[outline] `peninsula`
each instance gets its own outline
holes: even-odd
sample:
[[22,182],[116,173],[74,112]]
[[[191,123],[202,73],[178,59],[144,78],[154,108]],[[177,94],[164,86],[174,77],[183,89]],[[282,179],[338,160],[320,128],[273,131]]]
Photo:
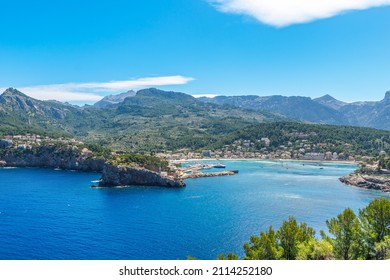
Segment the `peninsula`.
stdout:
[[96,145],[87,145],[78,140],[61,138],[57,139],[28,134],[23,136],[18,136],[16,141],[9,139],[0,140],[0,167],[25,167],[56,168],[66,170],[72,170],[88,172],[97,172],[102,173],[102,177],[99,183],[99,186],[109,187],[114,186],[139,185],[148,185],[177,188],[184,187],[185,183],[178,175],[175,169],[171,169],[167,161],[152,156],[136,154],[118,154],[102,148]]
[[360,164],[360,168],[354,172],[338,179],[345,184],[367,189],[379,190],[383,192],[390,192],[390,161],[388,157],[382,156],[378,161],[370,165],[366,164]]
[[343,183],[354,186],[367,189],[379,190],[383,192],[390,192],[390,176],[378,173],[375,173],[365,174],[358,171],[353,173],[352,173],[342,177],[339,180]]

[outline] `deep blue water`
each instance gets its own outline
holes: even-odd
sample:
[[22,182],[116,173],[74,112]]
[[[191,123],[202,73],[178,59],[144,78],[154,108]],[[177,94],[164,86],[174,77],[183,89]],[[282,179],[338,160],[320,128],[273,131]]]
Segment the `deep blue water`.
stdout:
[[227,169],[237,169],[241,172],[235,176],[187,180],[187,187],[182,189],[170,189],[155,187],[138,187],[93,189],[91,181],[100,179],[100,174],[40,169],[0,169],[0,259],[185,259],[189,255],[202,259],[214,259],[219,253],[231,251],[243,255],[242,245],[249,240],[250,235],[257,234],[272,224],[276,229],[290,214],[318,230],[326,229],[325,220],[334,217],[348,207],[356,211],[365,206],[375,197],[384,196],[390,198],[388,194],[342,185],[337,178],[354,170],[355,166],[339,164],[328,164],[322,165],[294,162],[227,161]]

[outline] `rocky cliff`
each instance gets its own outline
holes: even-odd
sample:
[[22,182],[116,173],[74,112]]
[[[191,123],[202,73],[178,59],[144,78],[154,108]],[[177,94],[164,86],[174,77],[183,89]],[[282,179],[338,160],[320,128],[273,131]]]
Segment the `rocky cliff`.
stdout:
[[338,179],[342,182],[349,185],[356,186],[362,188],[369,189],[380,190],[384,192],[390,192],[390,176],[381,174],[363,174],[358,171],[347,175],[340,178]]
[[130,167],[122,166],[115,166],[107,163],[104,167],[102,174],[102,178],[100,181],[99,186],[115,186],[138,185],[160,186],[177,188],[178,187],[184,187],[185,183],[181,180],[177,180],[169,177],[162,176],[156,172],[149,170],[141,168]]
[[168,187],[181,187],[185,186],[184,182],[170,177],[165,177],[158,173],[145,168],[124,166],[117,166],[107,163],[106,159],[95,157],[90,154],[85,154],[81,152],[75,147],[60,147],[54,146],[43,146],[26,149],[13,148],[7,149],[0,149],[0,167],[29,167],[52,168],[58,168],[66,170],[73,170],[91,172],[98,172],[102,173],[102,178],[99,186],[114,186],[137,185],[159,186]]
[[102,172],[105,162],[103,158],[89,157],[82,154],[76,149],[68,148],[59,148],[55,146],[42,146],[37,148],[27,149],[5,149],[0,157],[0,160],[3,161],[3,165],[9,167],[33,167],[54,168],[58,168],[68,170],[73,170],[95,172]]

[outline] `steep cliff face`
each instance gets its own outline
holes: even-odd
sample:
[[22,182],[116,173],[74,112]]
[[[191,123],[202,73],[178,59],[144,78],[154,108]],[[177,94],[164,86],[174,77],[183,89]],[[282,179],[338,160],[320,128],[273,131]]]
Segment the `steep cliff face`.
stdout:
[[179,179],[178,180],[168,177],[163,176],[158,173],[145,168],[121,166],[117,166],[107,163],[106,159],[89,156],[79,152],[77,148],[49,146],[41,146],[29,149],[20,149],[16,148],[6,149],[0,149],[0,167],[29,167],[52,168],[58,168],[66,170],[73,170],[91,172],[98,172],[102,173],[102,179],[98,186],[114,186],[137,185],[152,186],[175,187],[184,187],[185,185],[183,181]]
[[55,168],[59,168],[67,170],[89,171],[94,172],[102,172],[105,163],[105,159],[84,156],[77,151],[67,148],[59,149],[53,146],[43,146],[38,148],[21,150],[19,149],[12,149],[6,150],[0,159],[6,163],[2,165],[10,167],[34,167]]
[[146,169],[140,168],[121,166],[114,166],[110,164],[106,164],[103,169],[102,176],[99,186],[118,186],[135,185],[160,186],[177,188],[186,186],[182,180],[176,180],[168,177],[164,177],[157,173]]

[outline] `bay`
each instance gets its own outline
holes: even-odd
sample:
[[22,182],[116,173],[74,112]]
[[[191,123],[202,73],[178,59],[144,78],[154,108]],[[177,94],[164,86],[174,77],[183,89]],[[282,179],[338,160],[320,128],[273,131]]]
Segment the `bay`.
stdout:
[[325,220],[334,217],[348,207],[357,212],[377,196],[390,198],[389,194],[366,190],[344,185],[338,181],[338,177],[352,172],[357,166],[337,163],[315,163],[292,161],[224,161],[228,169],[239,170],[236,176],[204,178],[187,180],[187,187],[182,189],[134,186],[123,188],[91,188],[92,182],[100,178],[100,174],[42,169],[0,169],[0,259],[185,259],[189,255],[202,259],[213,259],[222,252],[234,252],[243,256],[243,243],[249,240],[250,235],[256,234],[272,225],[277,229],[289,215],[307,223],[317,231],[326,229]]

